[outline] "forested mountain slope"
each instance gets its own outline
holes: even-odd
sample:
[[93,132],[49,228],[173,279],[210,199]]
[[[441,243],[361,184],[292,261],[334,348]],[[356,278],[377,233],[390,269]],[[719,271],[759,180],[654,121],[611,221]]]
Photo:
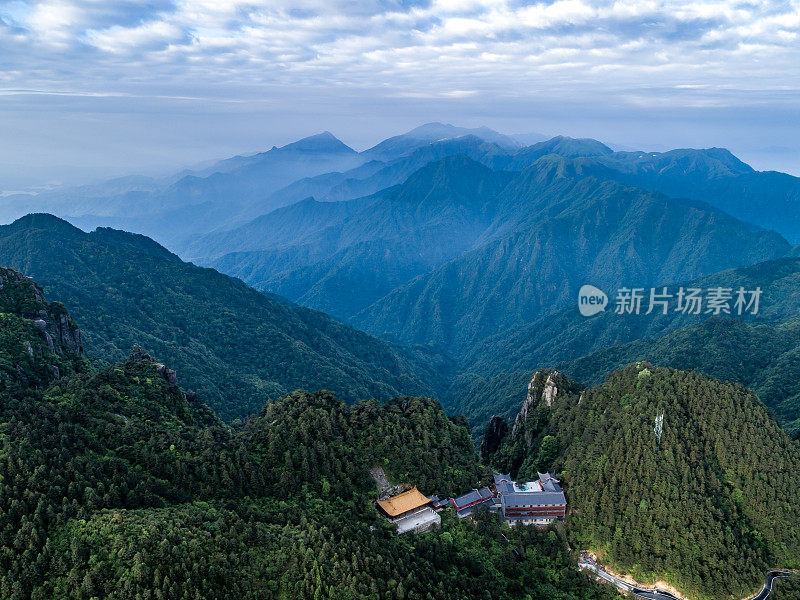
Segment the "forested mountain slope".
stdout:
[[604,289],[615,289],[624,283],[643,287],[696,276],[786,255],[791,246],[775,233],[754,228],[706,205],[682,201],[608,181],[602,182],[590,177],[576,177],[572,160],[548,156],[537,161],[508,184],[496,201],[495,225],[489,227],[486,243],[391,292],[351,320],[355,325],[374,334],[403,343],[435,344],[459,358],[492,334],[517,328],[575,301],[579,287],[590,282]]
[[[371,501],[376,493],[367,469],[382,462],[391,477],[442,494],[478,483],[486,472],[478,464],[466,429],[448,419],[433,399],[401,397],[383,405],[371,400],[350,408],[327,392],[297,392],[264,407],[261,413],[236,430],[222,424],[199,399],[176,386],[173,372],[137,348],[126,361],[95,371],[69,343],[39,352],[48,339],[28,310],[58,314],[71,323],[63,308],[46,303],[37,287],[17,273],[3,270],[0,297],[3,313],[0,356],[19,364],[21,371],[51,374],[34,384],[4,379],[0,395],[2,446],[0,461],[0,596],[9,600],[191,598],[199,600],[317,598],[328,597],[433,600],[485,597],[499,600],[547,597],[557,600],[610,599],[614,596],[581,574],[556,533],[521,529],[503,534],[496,519],[482,518],[475,527],[446,514],[442,530],[421,537],[401,536],[376,511]],[[35,349],[30,371],[5,330],[26,324],[21,343]],[[76,365],[57,378],[50,368],[56,354],[61,362]]]
[[69,376],[86,368],[88,363],[82,356],[82,339],[79,329],[62,304],[46,300],[40,287],[31,279],[12,269],[0,268],[0,385],[4,390],[19,392],[28,389],[39,389],[63,376]]
[[624,152],[577,159],[583,174],[605,179],[609,179],[663,193],[672,197],[689,198],[706,202],[721,209],[738,218],[778,232],[794,243],[800,242],[800,178],[773,171],[757,172],[724,148],[712,148],[704,150],[678,149],[662,153]]
[[[283,245],[267,251],[226,256],[212,263],[215,267],[242,278],[258,288],[277,293],[341,318],[348,318],[400,285],[465,252],[481,237],[496,213],[495,199],[511,177],[509,173],[493,171],[460,154],[431,163],[414,173],[406,182],[366,199],[356,201],[362,208],[334,221],[331,225],[298,238],[294,245]],[[340,212],[352,203],[344,203]],[[291,207],[283,210],[294,212]]]
[[[800,445],[785,434],[753,393],[735,384],[726,384],[691,372],[657,368],[641,362],[611,375],[603,385],[583,390],[556,372],[537,372],[526,401],[507,438],[493,457],[494,464],[524,479],[548,468],[560,473],[570,504],[567,528],[575,546],[594,551],[617,570],[631,573],[639,582],[664,579],[694,599],[741,598],[760,589],[767,567],[800,568],[800,509],[795,491],[800,484]],[[655,417],[663,411],[664,419],[660,445],[654,430]]]
[[259,408],[266,397],[276,397],[296,388],[328,388],[350,401],[370,397],[387,398],[400,394],[431,394],[442,364],[432,353],[417,361],[411,354],[337,322],[322,313],[296,306],[276,297],[268,297],[227,276],[186,263],[146,237],[103,228],[87,234],[50,215],[32,215],[0,228],[0,262],[34,276],[50,295],[73,307],[73,314],[84,329],[84,343],[90,357],[109,362],[123,359],[135,342],[170,363],[179,372],[183,382],[198,393],[226,419],[248,415]]
[[659,309],[647,316],[647,300],[640,314],[617,314],[614,309],[614,292],[610,290],[611,303],[605,312],[588,319],[578,313],[576,304],[515,330],[487,338],[468,353],[458,369],[461,374],[443,399],[450,410],[466,414],[472,423],[485,423],[492,414],[510,416],[519,402],[525,379],[531,371],[541,367],[556,367],[573,379],[589,384],[601,383],[609,372],[637,361],[646,360],[660,366],[694,370],[716,378],[740,383],[753,389],[793,436],[800,434],[800,377],[796,367],[800,341],[797,318],[800,304],[800,259],[785,258],[713,274],[694,280],[666,285],[673,296],[679,288],[705,290],[718,287],[749,290],[762,289],[758,314],[687,315],[677,309],[677,298],[671,298],[666,315]]

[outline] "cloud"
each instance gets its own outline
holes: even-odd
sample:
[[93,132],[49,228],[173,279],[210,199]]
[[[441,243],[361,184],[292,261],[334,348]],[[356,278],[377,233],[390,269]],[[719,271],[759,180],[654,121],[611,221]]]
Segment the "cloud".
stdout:
[[[739,109],[795,106],[800,99],[800,2],[796,0],[532,0],[0,0],[0,91],[4,102],[32,92],[58,103],[63,97],[104,100],[126,99],[124,111],[145,111],[142,99],[178,99],[182,102],[235,102],[279,112],[307,110],[330,114],[363,99],[394,98],[414,103],[416,116],[427,120],[418,107],[459,106],[473,115],[523,114],[527,105],[572,106],[579,101],[582,110],[613,105],[619,114],[642,109]],[[38,104],[27,115],[34,128]],[[168,110],[156,102],[148,110]]]
[[[179,0],[175,2],[128,3],[109,0],[45,0],[33,3],[13,2],[0,9],[0,18],[16,31],[15,49],[5,44],[16,70],[18,87],[41,86],[49,72],[54,82],[74,77],[88,83],[108,76],[120,80],[133,73],[139,81],[178,83],[175,76],[190,81],[207,78],[210,82],[358,86],[371,82],[376,88],[393,87],[397,93],[442,94],[461,89],[503,89],[513,83],[534,92],[557,71],[575,87],[588,86],[618,87],[644,83],[655,68],[675,86],[701,80],[708,86],[761,82],[766,88],[782,84],[800,74],[796,45],[800,32],[800,10],[797,3],[720,0],[708,2],[653,0],[562,0],[528,3],[505,0],[440,0],[417,4],[389,1]],[[618,65],[626,67],[618,80],[608,81],[596,75]],[[484,73],[482,85],[467,85],[470,71]],[[25,72],[46,75],[36,81],[26,81]],[[53,48],[60,53],[54,65]]]
[[85,37],[87,43],[104,52],[115,54],[160,50],[172,44],[185,43],[190,41],[188,32],[175,24],[165,21],[150,21],[131,27],[125,27],[116,25],[102,30],[90,30],[86,32]]

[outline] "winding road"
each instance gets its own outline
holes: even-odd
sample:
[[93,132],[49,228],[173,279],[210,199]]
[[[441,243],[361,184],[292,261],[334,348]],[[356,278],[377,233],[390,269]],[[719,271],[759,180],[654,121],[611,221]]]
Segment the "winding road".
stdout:
[[[658,588],[650,589],[639,588],[608,573],[602,568],[582,553],[578,565],[581,570],[588,570],[592,572],[600,578],[614,585],[620,589],[632,593],[638,597],[650,600],[679,600],[679,598],[670,592]],[[782,577],[787,577],[793,574],[791,571],[774,570],[767,573],[764,586],[760,593],[749,600],[766,600],[769,596],[772,590],[774,579]]]
[[774,570],[767,573],[767,578],[764,586],[759,594],[755,596],[752,600],[766,600],[770,594],[772,589],[773,583],[776,578],[787,577],[793,574],[792,572],[779,570]]

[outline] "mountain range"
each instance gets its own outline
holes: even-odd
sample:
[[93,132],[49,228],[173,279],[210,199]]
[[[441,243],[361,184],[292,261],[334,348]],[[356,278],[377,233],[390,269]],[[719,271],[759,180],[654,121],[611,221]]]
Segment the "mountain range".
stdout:
[[[24,599],[60,597],[93,598],[314,598],[318,597],[472,599],[491,589],[500,599],[611,600],[617,593],[578,572],[575,548],[590,550],[613,568],[648,582],[662,577],[685,594],[706,600],[745,596],[759,588],[767,567],[798,568],[797,490],[800,447],[785,434],[751,391],[692,373],[636,364],[613,373],[603,385],[588,389],[551,370],[535,373],[512,427],[480,464],[462,419],[448,418],[436,400],[420,397],[366,400],[348,406],[326,391],[293,393],[271,399],[247,421],[225,425],[198,395],[180,388],[180,375],[137,346],[120,362],[97,366],[83,354],[83,334],[66,305],[49,300],[40,285],[18,271],[0,270],[0,418],[4,443],[0,459],[0,547],[11,560],[0,560],[0,588],[4,597]],[[378,463],[391,479],[445,495],[487,483],[491,466],[525,480],[543,469],[557,473],[570,500],[566,528],[507,527],[484,507],[466,521],[445,509],[441,529],[421,536],[401,535],[372,508],[375,487],[368,470]],[[158,245],[124,234],[106,232],[121,246],[138,247],[154,256],[172,256]],[[58,230],[63,240],[72,229],[67,223],[38,215],[27,219]],[[665,414],[662,435],[653,432],[652,417]],[[96,317],[114,313],[96,304]],[[792,582],[779,590],[791,594]]]
[[[619,152],[596,140],[558,137],[528,145],[487,129],[428,124],[357,153],[327,132],[249,156],[239,156],[159,180],[137,177],[4,200],[0,215],[20,217],[0,229],[0,590],[2,598],[461,598],[609,600],[616,594],[577,571],[577,550],[588,550],[615,570],[652,584],[660,579],[697,600],[729,600],[756,592],[768,567],[800,568],[797,493],[800,469],[800,231],[797,177],[754,170],[725,149]],[[441,530],[421,537],[401,536],[376,513],[370,469],[377,465],[398,485],[445,497],[490,484],[493,469],[527,482],[546,470],[561,480],[570,508],[563,528],[508,528],[488,509],[475,510],[473,522],[444,511]],[[758,311],[685,314],[672,293],[663,310],[646,314],[613,310],[617,293],[632,288],[761,290]],[[577,311],[578,290],[586,283],[608,294],[606,309],[588,318]]]
[[226,419],[247,416],[259,408],[267,397],[277,397],[298,388],[331,389],[349,401],[370,397],[386,399],[402,392],[435,395],[436,371],[446,372],[446,360],[424,349],[416,352],[391,345],[338,322],[319,312],[298,306],[278,297],[265,295],[226,275],[186,263],[145,236],[102,228],[88,234],[51,215],[30,215],[0,228],[0,262],[35,277],[49,295],[72,307],[72,315],[82,324],[85,348],[92,358],[108,363],[123,360],[135,343],[167,361],[178,371],[182,381]]
[[[612,600],[613,594],[579,573],[563,539],[544,531],[502,532],[500,521],[487,515],[476,529],[447,514],[441,530],[422,537],[403,536],[373,509],[374,485],[368,470],[377,463],[398,483],[419,485],[429,493],[449,494],[478,484],[488,473],[477,459],[467,430],[430,398],[399,397],[382,403],[370,399],[348,407],[330,392],[297,392],[268,401],[248,422],[225,426],[197,395],[179,388],[175,372],[137,346],[123,361],[97,368],[81,351],[81,333],[64,305],[48,300],[37,283],[19,272],[0,268],[0,416],[3,450],[0,454],[0,592],[5,599],[30,600],[41,598],[100,598],[311,599],[322,597],[468,599],[494,589],[500,598],[524,600],[531,593],[557,600]],[[509,542],[520,552],[520,559],[509,562]]]
[[[284,308],[294,302],[328,314],[389,344],[385,352],[402,357],[399,377],[384,371],[371,389],[369,367],[359,368],[359,385],[336,377],[324,379],[348,401],[375,388],[380,397],[403,391],[400,381],[409,381],[407,393],[437,393],[448,407],[483,423],[493,406],[505,414],[514,406],[519,382],[538,366],[558,366],[584,382],[600,381],[607,371],[652,354],[671,366],[689,367],[756,387],[790,430],[796,431],[796,400],[757,382],[782,380],[763,370],[766,361],[736,371],[736,350],[724,343],[723,325],[676,319],[661,331],[644,318],[609,321],[609,312],[586,323],[572,308],[578,287],[589,282],[611,292],[624,285],[644,287],[694,281],[730,269],[796,255],[797,179],[780,173],[756,172],[725,149],[619,152],[596,140],[558,137],[528,145],[483,127],[471,129],[432,123],[388,139],[363,152],[354,151],[327,132],[257,154],[235,157],[161,180],[133,177],[26,198],[63,213],[78,224],[108,222],[155,235],[185,258],[243,280]],[[745,347],[760,348],[765,327],[779,327],[783,344],[772,349],[787,362],[791,356],[793,294],[783,286],[782,318],[737,330]],[[174,333],[165,333],[151,350],[191,373],[194,363],[169,352],[186,353]],[[293,379],[273,373],[266,377],[246,375],[249,398],[259,389],[290,391]],[[697,335],[723,352],[687,353],[667,349],[680,338],[690,345]],[[230,375],[243,367],[228,364],[237,351],[214,351],[205,359]],[[14,241],[3,258],[11,265],[28,266]],[[224,415],[246,414],[257,400],[241,411],[221,409],[218,389],[209,401]],[[121,360],[133,335],[111,346],[113,359]],[[46,287],[62,276],[35,271]],[[100,228],[86,239],[111,238],[111,229]],[[47,252],[41,251],[33,266],[48,264]],[[93,328],[87,327],[87,343],[94,344]],[[179,260],[162,248],[161,259]],[[765,285],[775,285],[766,266]],[[720,362],[703,358],[716,355],[728,357]],[[228,291],[218,299],[221,313]],[[82,303],[72,302],[81,318]],[[86,264],[75,254],[74,265]],[[771,368],[782,373],[779,360]]]

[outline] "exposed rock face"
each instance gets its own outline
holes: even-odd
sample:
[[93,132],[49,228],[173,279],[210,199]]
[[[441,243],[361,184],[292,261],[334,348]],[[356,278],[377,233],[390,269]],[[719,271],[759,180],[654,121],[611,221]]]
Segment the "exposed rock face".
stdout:
[[534,423],[531,427],[526,427],[527,420],[533,415],[534,408],[540,407],[552,408],[554,402],[559,395],[578,393],[582,391],[583,387],[570,380],[557,370],[538,369],[529,382],[526,398],[514,422],[512,430],[512,436],[524,435],[527,444],[532,443],[533,432],[537,429],[538,425]]
[[494,415],[487,425],[480,448],[480,456],[485,461],[498,450],[509,430],[506,421],[500,416]]
[[542,400],[548,408],[552,407],[553,401],[558,394],[558,388],[555,381],[560,374],[558,371],[553,371],[548,377],[545,383],[544,389],[542,393]]
[[527,420],[529,413],[538,404],[543,386],[544,379],[549,375],[547,371],[539,369],[534,374],[528,385],[527,394],[526,398],[515,420],[512,431],[512,435],[516,436],[518,432]]
[[173,386],[177,385],[177,376],[175,371],[166,367],[166,366],[160,363],[156,363],[157,372],[166,380],[168,384]]
[[3,294],[0,298],[0,310],[14,313],[31,320],[42,330],[48,349],[52,352],[63,356],[64,350],[82,354],[82,345],[80,331],[75,323],[70,319],[64,306],[57,302],[48,302],[45,298],[42,290],[32,279],[13,269],[1,268],[0,273],[0,290]]
[[82,362],[82,346],[80,330],[70,318],[64,306],[57,302],[50,302],[45,299],[42,289],[30,278],[15,270],[0,267],[0,310],[9,320],[10,326],[20,327],[17,342],[26,354],[25,361],[14,365],[19,350],[8,347],[0,348],[0,354],[7,354],[5,360],[11,366],[0,379],[3,386],[15,386],[17,382],[27,386],[43,386],[77,370]]
[[177,375],[175,371],[166,367],[164,364],[156,362],[137,344],[133,347],[129,356],[128,361],[152,361],[157,372],[162,378],[166,380],[169,385],[173,386],[177,385]]

